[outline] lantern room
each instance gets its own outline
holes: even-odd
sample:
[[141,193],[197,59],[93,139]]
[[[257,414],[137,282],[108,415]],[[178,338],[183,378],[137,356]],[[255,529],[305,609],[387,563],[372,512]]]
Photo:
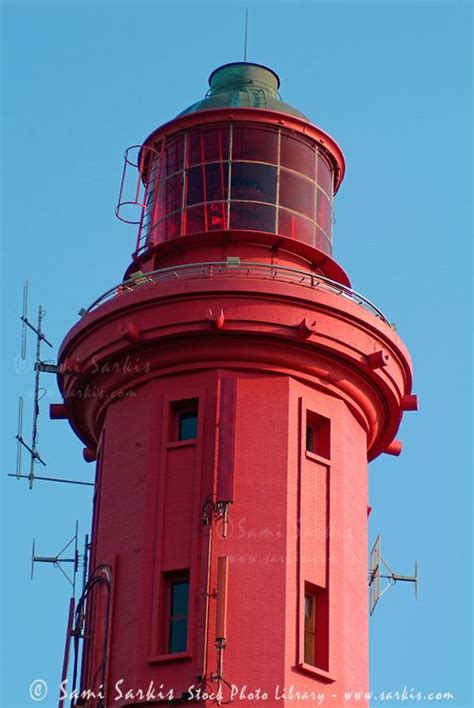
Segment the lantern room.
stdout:
[[344,176],[344,159],[341,151],[332,138],[308,121],[304,115],[281,100],[278,93],[279,79],[273,71],[260,65],[238,63],[222,66],[211,74],[209,91],[206,97],[154,132],[143,144],[127,150],[125,167],[134,166],[138,171],[134,197],[127,201],[125,188],[127,173],[125,169],[116,214],[125,221],[124,208],[133,205],[137,207],[138,236],[135,257],[181,237],[225,231],[250,231],[253,235],[269,234],[306,245],[329,258],[332,252],[333,198]]

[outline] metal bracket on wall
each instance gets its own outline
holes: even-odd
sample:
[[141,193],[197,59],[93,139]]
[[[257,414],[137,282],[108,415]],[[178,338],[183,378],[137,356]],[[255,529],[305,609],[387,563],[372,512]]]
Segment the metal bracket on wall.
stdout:
[[222,519],[222,535],[224,539],[227,535],[229,518],[230,505],[231,501],[213,501],[213,493],[206,498],[202,507],[202,520],[204,526],[211,526],[212,522],[216,522]]

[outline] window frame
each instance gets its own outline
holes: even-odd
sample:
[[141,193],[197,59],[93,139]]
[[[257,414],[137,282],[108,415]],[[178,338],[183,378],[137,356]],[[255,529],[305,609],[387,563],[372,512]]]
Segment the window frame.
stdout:
[[328,418],[308,408],[305,413],[305,427],[304,448],[307,455],[320,457],[326,460],[330,460],[331,454],[331,420]]
[[[302,667],[322,675],[330,679],[329,673],[329,598],[328,589],[314,584],[305,580],[302,596],[303,607],[302,618],[302,632],[301,655]],[[306,629],[306,598],[311,596],[313,604],[314,626],[312,630]],[[312,636],[312,656],[309,656],[307,652],[306,640],[308,635]]]
[[[170,419],[168,440],[172,443],[179,443],[188,444],[197,440],[199,436],[199,398],[191,398],[178,401],[172,401],[170,404]],[[183,437],[182,430],[182,424],[185,416],[195,418],[195,436]]]

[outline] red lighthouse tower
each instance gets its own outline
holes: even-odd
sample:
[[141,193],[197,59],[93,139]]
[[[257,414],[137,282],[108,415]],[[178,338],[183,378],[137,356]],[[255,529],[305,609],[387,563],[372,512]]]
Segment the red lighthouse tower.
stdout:
[[76,645],[83,637],[80,704],[111,706],[199,701],[208,704],[260,700],[272,705],[314,704],[317,693],[342,697],[343,691],[368,688],[367,503],[367,462],[383,452],[398,454],[401,446],[394,439],[404,410],[413,408],[410,359],[402,342],[377,308],[350,288],[349,279],[332,257],[332,202],[344,176],[344,157],[334,140],[278,96],[279,79],[268,67],[237,62],[213,71],[207,97],[152,133],[137,151],[138,184],[132,198],[124,194],[129,172],[125,171],[119,207],[139,205],[138,245],[122,282],[95,302],[66,336],[60,351],[62,411],[86,446],[86,458],[97,460],[89,581],[76,613]]

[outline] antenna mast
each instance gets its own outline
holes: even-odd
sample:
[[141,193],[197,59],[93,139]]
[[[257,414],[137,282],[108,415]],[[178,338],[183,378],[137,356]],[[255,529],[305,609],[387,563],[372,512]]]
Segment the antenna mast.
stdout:
[[[19,398],[18,406],[17,449],[16,472],[8,475],[21,479],[28,479],[30,489],[32,489],[34,480],[41,480],[90,486],[94,486],[94,483],[51,477],[39,476],[35,474],[35,464],[46,466],[46,462],[42,459],[38,451],[38,421],[40,410],[39,403],[46,393],[46,389],[40,387],[40,372],[57,373],[60,368],[55,364],[46,362],[41,359],[41,346],[43,342],[52,348],[53,346],[46,337],[42,329],[42,323],[46,312],[40,304],[38,311],[38,317],[36,327],[31,323],[27,316],[28,300],[28,282],[25,279],[23,289],[23,301],[22,314],[19,318],[22,322],[21,349],[21,360],[26,360],[27,329],[32,330],[36,336],[36,346],[34,370],[35,376],[31,443],[29,446],[23,436],[23,397]],[[30,453],[30,465],[28,474],[22,474],[22,447]]]
[[246,8],[245,21],[245,26],[244,47],[244,62],[248,61],[247,60],[247,51],[248,31],[248,7]]

